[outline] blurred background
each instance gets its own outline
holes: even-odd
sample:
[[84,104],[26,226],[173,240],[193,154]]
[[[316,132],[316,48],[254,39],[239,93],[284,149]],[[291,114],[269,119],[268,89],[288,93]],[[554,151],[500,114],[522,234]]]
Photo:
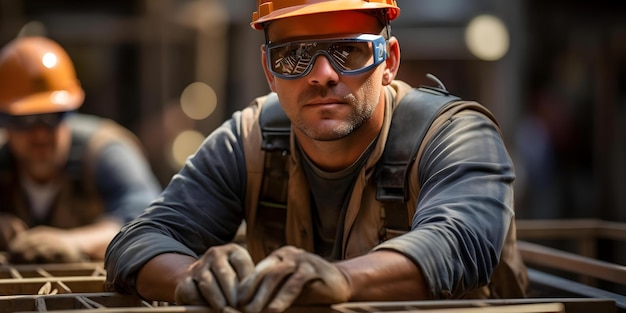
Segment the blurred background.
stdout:
[[[398,78],[415,85],[434,83],[424,78],[427,73],[435,74],[453,94],[480,102],[492,110],[499,119],[505,139],[517,168],[516,197],[518,218],[593,218],[626,222],[626,25],[626,1],[530,0],[398,0],[402,15],[392,23],[392,31],[400,40],[402,63]],[[252,30],[248,25],[256,0],[0,0],[0,44],[5,44],[19,34],[43,34],[59,42],[74,60],[78,76],[86,92],[86,101],[81,111],[114,119],[136,133],[145,145],[154,170],[164,186],[205,137],[236,110],[243,108],[253,99],[269,91],[261,69],[259,47],[263,42],[262,32]],[[615,243],[603,250],[604,257],[623,260],[625,248]]]

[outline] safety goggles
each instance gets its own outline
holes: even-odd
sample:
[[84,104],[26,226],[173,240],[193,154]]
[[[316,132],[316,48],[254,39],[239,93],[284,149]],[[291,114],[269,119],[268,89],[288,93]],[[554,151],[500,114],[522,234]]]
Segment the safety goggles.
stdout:
[[353,75],[367,72],[381,63],[387,58],[386,40],[383,36],[370,34],[363,34],[356,37],[300,41],[274,44],[268,43],[265,47],[268,66],[270,71],[274,76],[284,79],[296,79],[306,76],[310,71],[316,58],[322,54],[328,59],[332,67],[339,73],[345,75]]
[[63,121],[66,117],[70,115],[70,112],[55,112],[53,113],[38,114],[28,115],[14,115],[2,114],[0,117],[0,125],[4,127],[10,128],[15,130],[24,131],[34,128],[36,126],[42,125],[48,128],[53,129],[59,126]]

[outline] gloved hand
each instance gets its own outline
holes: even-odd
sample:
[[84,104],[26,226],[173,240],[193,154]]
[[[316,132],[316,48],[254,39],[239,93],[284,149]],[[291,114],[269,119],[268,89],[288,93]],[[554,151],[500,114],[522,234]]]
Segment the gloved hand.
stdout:
[[46,226],[39,226],[33,228],[18,235],[9,245],[9,261],[14,264],[25,263],[66,263],[86,261],[87,257],[82,253],[78,247],[74,245],[69,233],[64,230]]
[[338,267],[319,256],[291,246],[286,246],[274,251],[257,265],[254,272],[243,281],[238,291],[239,299],[239,306],[246,312],[261,312],[267,305],[267,310],[271,312],[283,312],[292,304],[331,304],[349,301],[351,291],[349,281]]
[[0,251],[7,251],[10,243],[16,236],[27,229],[29,229],[25,222],[20,219],[12,214],[4,213],[0,213]]
[[237,302],[237,289],[239,282],[251,273],[254,269],[254,264],[247,250],[241,246],[233,243],[224,245],[211,247],[205,253],[199,260],[192,264],[187,272],[187,277],[178,284],[175,290],[175,300],[177,304],[195,305],[204,304],[208,304],[217,312],[223,312],[225,308],[235,306]]

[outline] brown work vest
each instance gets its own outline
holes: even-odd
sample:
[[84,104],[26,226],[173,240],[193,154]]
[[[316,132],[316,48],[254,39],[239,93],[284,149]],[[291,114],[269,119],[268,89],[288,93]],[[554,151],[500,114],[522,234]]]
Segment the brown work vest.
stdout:
[[61,180],[61,187],[46,218],[38,221],[34,218],[30,211],[26,192],[22,188],[15,162],[6,145],[0,149],[0,212],[13,214],[20,218],[30,227],[44,225],[65,229],[87,225],[102,217],[104,210],[104,204],[96,187],[95,178],[95,159],[102,147],[113,141],[127,141],[133,146],[138,145],[138,140],[132,133],[110,120],[88,115],[71,116],[68,121],[72,132],[72,141],[67,164]]
[[[286,192],[287,207],[278,206],[274,203],[260,203],[259,196],[262,192],[261,188],[268,188],[267,183],[263,185],[264,169],[272,158],[265,158],[265,151],[261,148],[262,134],[259,122],[259,114],[267,97],[260,97],[250,106],[242,110],[241,129],[248,176],[245,204],[246,212],[246,245],[256,263],[279,247],[285,245],[291,245],[313,252],[314,246],[309,187],[302,167],[299,152],[295,147],[293,134],[290,138],[291,146],[286,164],[289,175],[287,186],[269,186]],[[376,199],[377,186],[372,178],[377,163],[382,155],[388,135],[394,108],[388,105],[379,139],[370,156],[358,175],[349,202],[343,227],[342,258],[347,259],[366,254],[381,242],[400,234],[389,232],[385,227],[385,211],[381,202]],[[490,285],[462,294],[457,293],[437,295],[431,295],[435,298],[515,298],[524,297],[527,284],[527,273],[516,245],[516,222],[512,220],[501,255],[500,262],[493,274]],[[472,109],[490,115],[487,109],[475,102],[465,101],[437,117],[424,138],[430,138],[447,119],[456,114],[463,114],[464,109]],[[410,196],[406,203],[407,211],[407,223],[410,223],[414,214],[420,189],[417,170],[419,162],[415,161],[411,167],[409,186]],[[401,82],[393,82],[392,89],[397,103],[412,88]],[[424,144],[417,153],[417,161],[421,155]]]

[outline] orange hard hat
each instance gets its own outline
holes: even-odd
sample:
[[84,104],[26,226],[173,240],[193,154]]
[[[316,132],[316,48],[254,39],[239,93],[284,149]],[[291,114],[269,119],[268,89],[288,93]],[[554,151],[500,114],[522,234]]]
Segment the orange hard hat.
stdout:
[[319,13],[355,10],[386,10],[387,19],[391,21],[400,15],[400,9],[397,5],[396,0],[257,0],[257,11],[253,13],[251,27],[258,30],[263,29],[262,23],[274,20],[289,17]]
[[84,98],[84,92],[76,76],[74,65],[65,50],[57,43],[47,38],[41,37],[18,37],[6,45],[0,52],[0,112],[12,115],[22,115],[39,114],[75,110],[83,104]]

